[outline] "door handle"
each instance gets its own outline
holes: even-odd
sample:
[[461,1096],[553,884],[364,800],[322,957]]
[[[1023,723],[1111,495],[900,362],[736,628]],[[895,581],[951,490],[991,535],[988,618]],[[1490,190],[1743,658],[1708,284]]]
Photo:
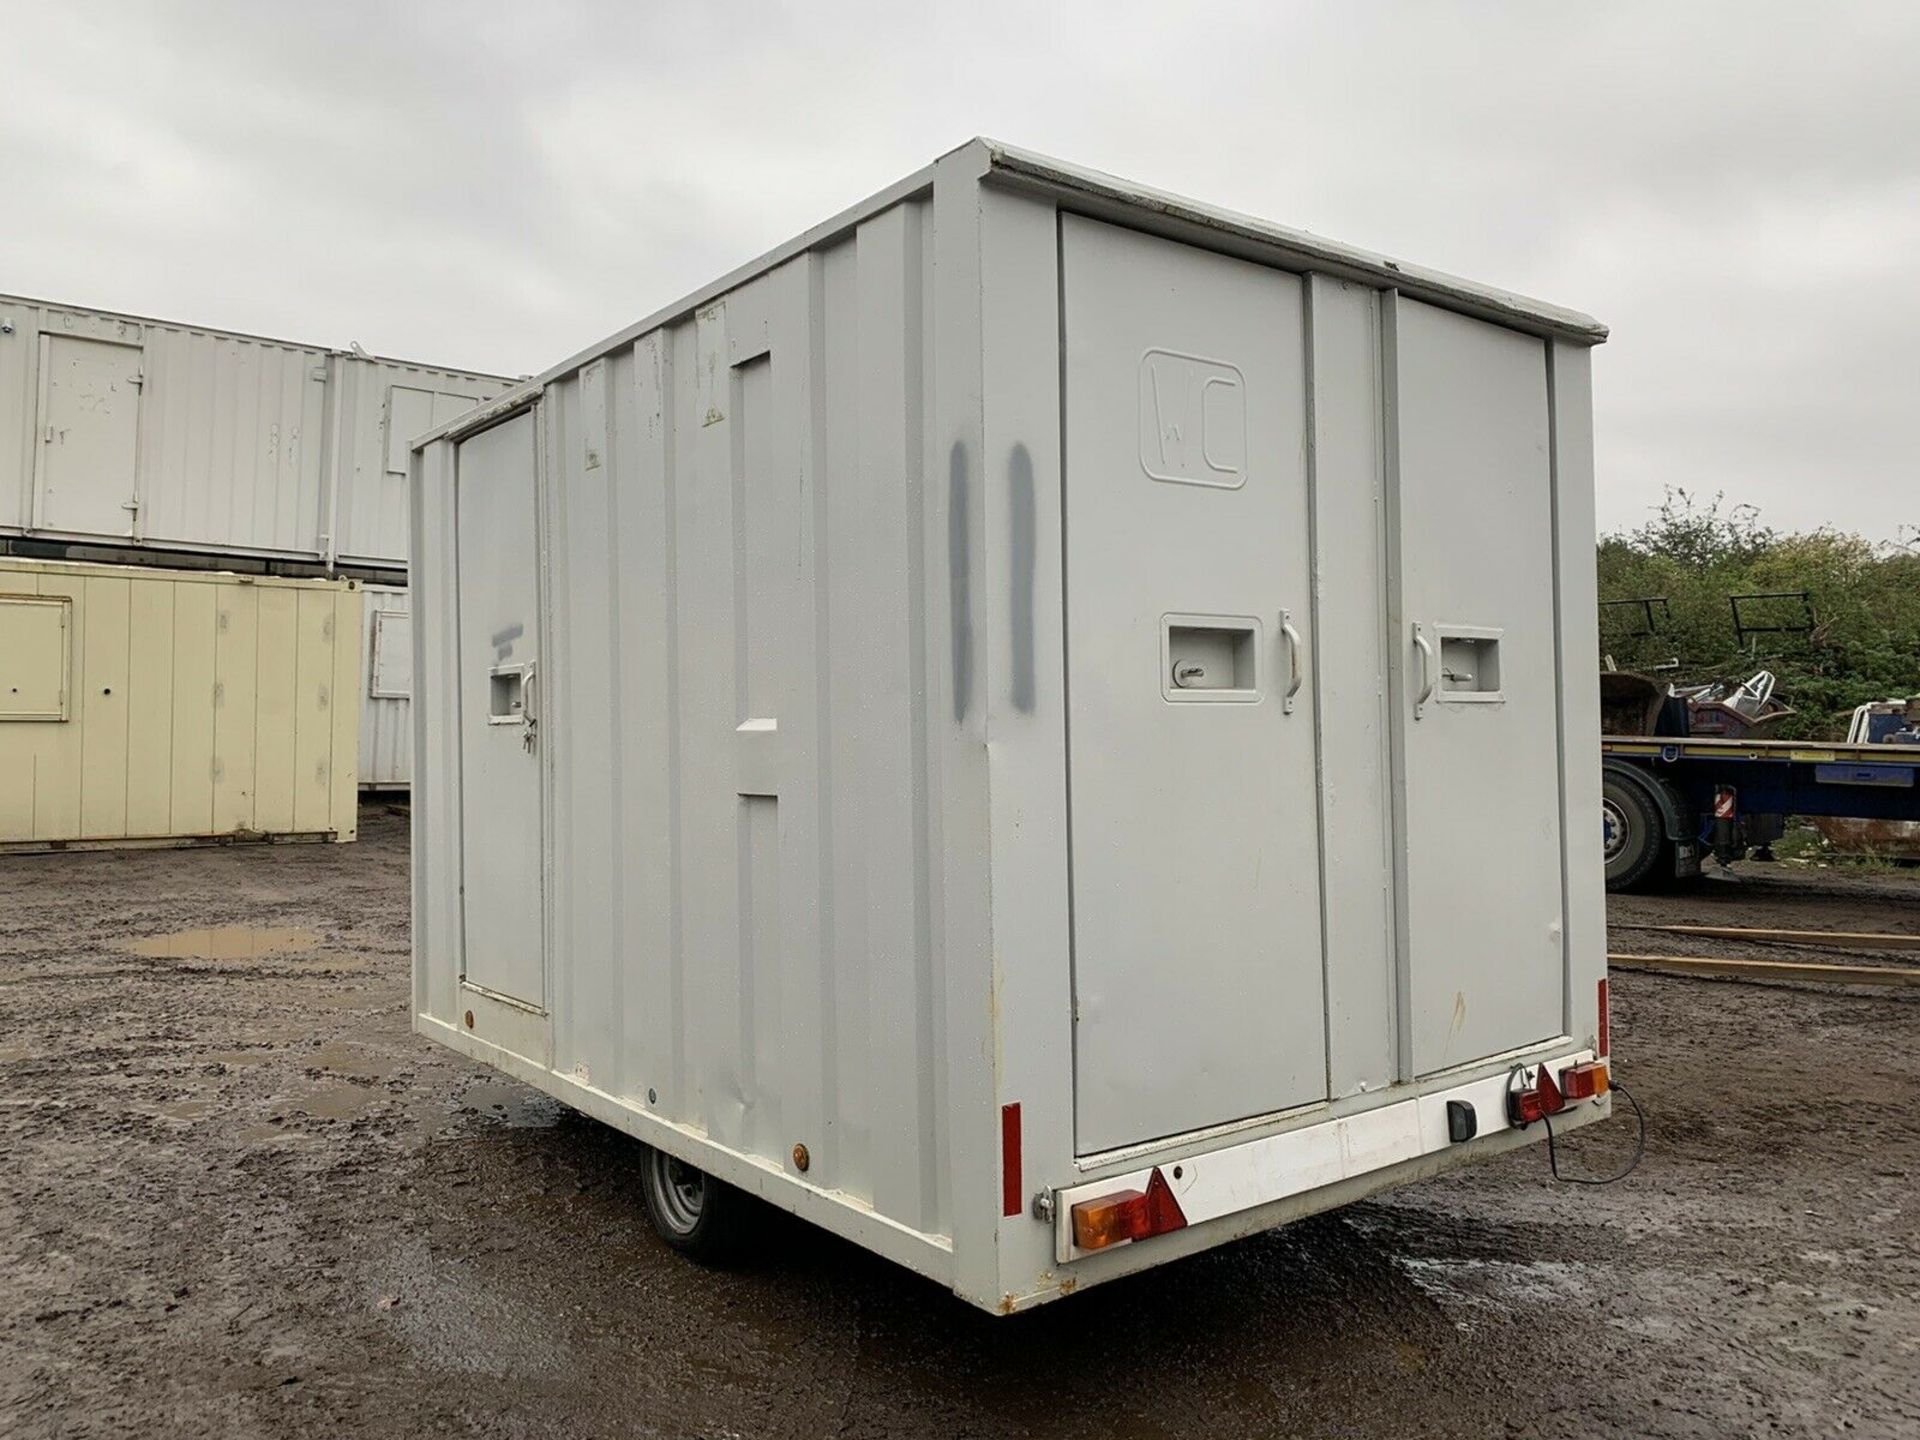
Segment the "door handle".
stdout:
[[537,668],[530,663],[526,669],[522,684],[523,749],[530,754],[535,750],[538,724],[538,683]]
[[1303,642],[1300,633],[1291,621],[1290,612],[1284,609],[1279,612],[1279,628],[1288,645],[1289,661],[1289,681],[1283,696],[1283,713],[1291,714],[1294,707],[1294,699],[1301,687],[1303,680],[1302,660]]
[[1413,643],[1420,656],[1420,668],[1421,686],[1414,703],[1413,714],[1416,721],[1422,717],[1424,706],[1431,700],[1436,683],[1434,650],[1421,625],[1416,622],[1413,628]]

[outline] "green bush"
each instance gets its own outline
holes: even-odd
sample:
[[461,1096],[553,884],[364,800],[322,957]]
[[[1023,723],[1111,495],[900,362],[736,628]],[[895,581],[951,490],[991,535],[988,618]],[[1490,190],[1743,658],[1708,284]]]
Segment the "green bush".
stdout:
[[[1779,679],[1777,695],[1797,712],[1772,733],[1781,738],[1843,738],[1852,709],[1863,702],[1920,694],[1920,555],[1915,542],[1878,545],[1828,528],[1786,535],[1763,525],[1756,509],[1671,489],[1652,520],[1634,531],[1604,535],[1598,545],[1599,595],[1605,601],[1665,596],[1652,636],[1643,633],[1646,619],[1637,607],[1601,607],[1599,648],[1620,668],[1653,672],[1681,684],[1743,678],[1760,668],[1771,669]],[[1738,646],[1728,597],[1742,593],[1808,591],[1815,622],[1808,632],[1751,635]],[[1747,623],[1801,624],[1806,612],[1797,600],[1743,603]]]

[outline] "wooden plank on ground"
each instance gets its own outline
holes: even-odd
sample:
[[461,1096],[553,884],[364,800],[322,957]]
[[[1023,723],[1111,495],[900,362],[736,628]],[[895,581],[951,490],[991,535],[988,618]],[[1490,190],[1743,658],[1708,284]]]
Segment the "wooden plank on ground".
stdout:
[[1920,935],[1883,933],[1861,933],[1686,925],[1624,926],[1670,934],[1739,941],[1853,949],[1901,949],[1920,950]]
[[1609,954],[1610,969],[1664,971],[1682,975],[1715,975],[1729,978],[1906,987],[1920,986],[1920,967],[1847,965],[1799,962],[1749,960],[1715,957]]

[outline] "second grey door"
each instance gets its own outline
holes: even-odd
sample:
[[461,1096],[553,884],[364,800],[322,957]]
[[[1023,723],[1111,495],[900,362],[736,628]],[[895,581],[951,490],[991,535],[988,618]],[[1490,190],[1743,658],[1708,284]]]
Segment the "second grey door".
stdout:
[[1083,1155],[1324,1099],[1326,1091],[1315,750],[1307,646],[1311,643],[1302,284],[1287,274],[1074,216],[1062,219],[1070,790],[1076,1041],[1076,1141]]
[[1539,802],[1560,792],[1553,511],[1546,350],[1542,341],[1411,300],[1400,300],[1396,313],[1401,577],[1410,704],[1400,721],[1404,737],[1408,1043],[1413,1073],[1427,1075],[1557,1036],[1565,1025],[1565,953],[1561,818],[1558,804]]

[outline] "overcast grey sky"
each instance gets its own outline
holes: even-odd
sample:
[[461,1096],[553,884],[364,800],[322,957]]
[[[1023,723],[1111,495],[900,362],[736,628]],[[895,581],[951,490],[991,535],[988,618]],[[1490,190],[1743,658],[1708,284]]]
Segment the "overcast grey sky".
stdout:
[[1920,4],[1650,3],[968,3],[932,10],[901,3],[582,4],[130,3],[0,0],[9,57],[0,91],[1,290],[510,373],[542,369],[980,133],[1595,314],[1615,328],[1596,365],[1600,516],[1607,529],[1638,524],[1669,483],[1728,494],[1784,527],[1830,524],[1885,539],[1920,521],[1914,421],[1920,389]]

